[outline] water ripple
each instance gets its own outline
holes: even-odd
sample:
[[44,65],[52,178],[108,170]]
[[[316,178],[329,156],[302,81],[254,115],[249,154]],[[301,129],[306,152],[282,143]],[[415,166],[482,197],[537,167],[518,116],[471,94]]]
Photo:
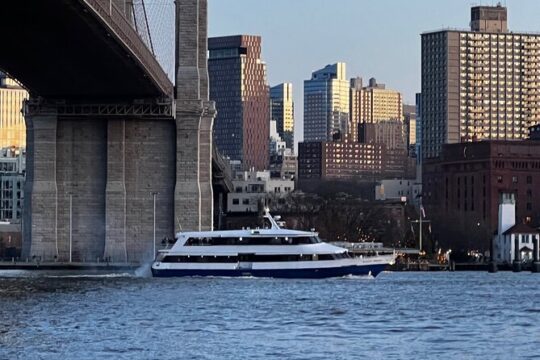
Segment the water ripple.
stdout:
[[540,355],[537,344],[540,334],[538,299],[540,299],[539,277],[528,274],[499,273],[494,275],[482,273],[385,273],[376,279],[295,280],[202,278],[194,279],[159,279],[128,277],[68,277],[64,276],[21,278],[13,276],[0,278],[0,359],[114,358],[119,359],[233,359],[256,358],[320,359],[382,358],[389,359],[418,358],[534,358]]

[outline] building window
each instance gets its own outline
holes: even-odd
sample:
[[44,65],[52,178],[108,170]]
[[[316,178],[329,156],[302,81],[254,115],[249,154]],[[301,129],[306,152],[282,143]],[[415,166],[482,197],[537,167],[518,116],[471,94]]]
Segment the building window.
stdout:
[[239,199],[237,198],[233,198],[232,203],[234,205],[239,205]]
[[498,183],[502,183],[503,181],[503,177],[501,176],[497,176],[497,181]]
[[526,181],[527,184],[532,184],[532,176],[527,176]]
[[249,199],[243,199],[242,202],[243,205],[249,205],[250,201],[249,203]]
[[516,176],[512,176],[512,183],[518,183],[518,177]]
[[527,206],[527,211],[532,211],[532,203],[528,202],[530,203],[527,203],[526,208]]

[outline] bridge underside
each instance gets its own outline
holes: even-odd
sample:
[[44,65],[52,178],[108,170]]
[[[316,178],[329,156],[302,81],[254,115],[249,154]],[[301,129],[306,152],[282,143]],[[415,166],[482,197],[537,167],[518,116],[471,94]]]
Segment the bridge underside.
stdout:
[[[154,230],[158,249],[163,237],[172,237],[179,230],[208,230],[212,228],[212,127],[215,111],[212,103],[208,101],[206,52],[206,0],[177,0],[177,12],[184,16],[177,32],[182,34],[178,54],[194,64],[181,64],[177,82],[182,86],[177,99],[173,99],[173,86],[120,9],[108,0],[15,0],[0,2],[0,13],[6,14],[0,22],[0,31],[10,35],[4,39],[0,53],[0,69],[21,82],[32,94],[26,106],[27,142],[27,168],[23,214],[23,256],[39,258],[44,261],[94,261],[104,259],[114,262],[141,262],[153,258]],[[116,5],[124,0],[112,0]]]
[[171,96],[173,86],[154,58],[118,7],[110,5],[109,1],[97,0],[92,1],[74,0],[18,0],[0,2],[0,12],[3,16],[0,22],[0,33],[6,34],[2,40],[0,55],[0,68],[23,84],[32,94],[51,99],[59,99],[82,100],[86,102],[95,102]]

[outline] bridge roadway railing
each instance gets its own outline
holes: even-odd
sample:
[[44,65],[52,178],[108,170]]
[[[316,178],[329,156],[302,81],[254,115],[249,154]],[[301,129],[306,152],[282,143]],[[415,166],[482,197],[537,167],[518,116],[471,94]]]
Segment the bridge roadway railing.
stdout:
[[173,97],[173,85],[155,57],[140,37],[136,30],[125,16],[122,10],[118,9],[112,0],[82,0],[90,10],[94,11],[115,36],[120,40],[129,51],[129,55],[135,57],[159,88],[162,92],[164,96]]
[[234,190],[234,186],[232,182],[232,177],[233,179],[232,172],[230,166],[227,161],[222,154],[219,153],[216,146],[212,146],[213,171],[213,176],[215,180],[221,181],[224,189],[227,189],[227,192],[231,192]]

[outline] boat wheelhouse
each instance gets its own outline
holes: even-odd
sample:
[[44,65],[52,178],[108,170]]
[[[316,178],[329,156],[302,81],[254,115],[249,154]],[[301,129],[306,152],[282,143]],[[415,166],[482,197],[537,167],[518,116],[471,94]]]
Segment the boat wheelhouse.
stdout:
[[359,257],[352,257],[346,249],[322,242],[316,232],[310,232],[282,229],[270,215],[266,213],[265,218],[269,223],[270,227],[266,229],[200,232],[183,232],[177,234],[177,240],[171,249],[160,250],[152,268],[153,275],[159,277],[184,276],[217,276],[234,277],[243,276],[289,278],[314,278],[337,277],[349,275],[377,275],[393,260],[393,256]]

